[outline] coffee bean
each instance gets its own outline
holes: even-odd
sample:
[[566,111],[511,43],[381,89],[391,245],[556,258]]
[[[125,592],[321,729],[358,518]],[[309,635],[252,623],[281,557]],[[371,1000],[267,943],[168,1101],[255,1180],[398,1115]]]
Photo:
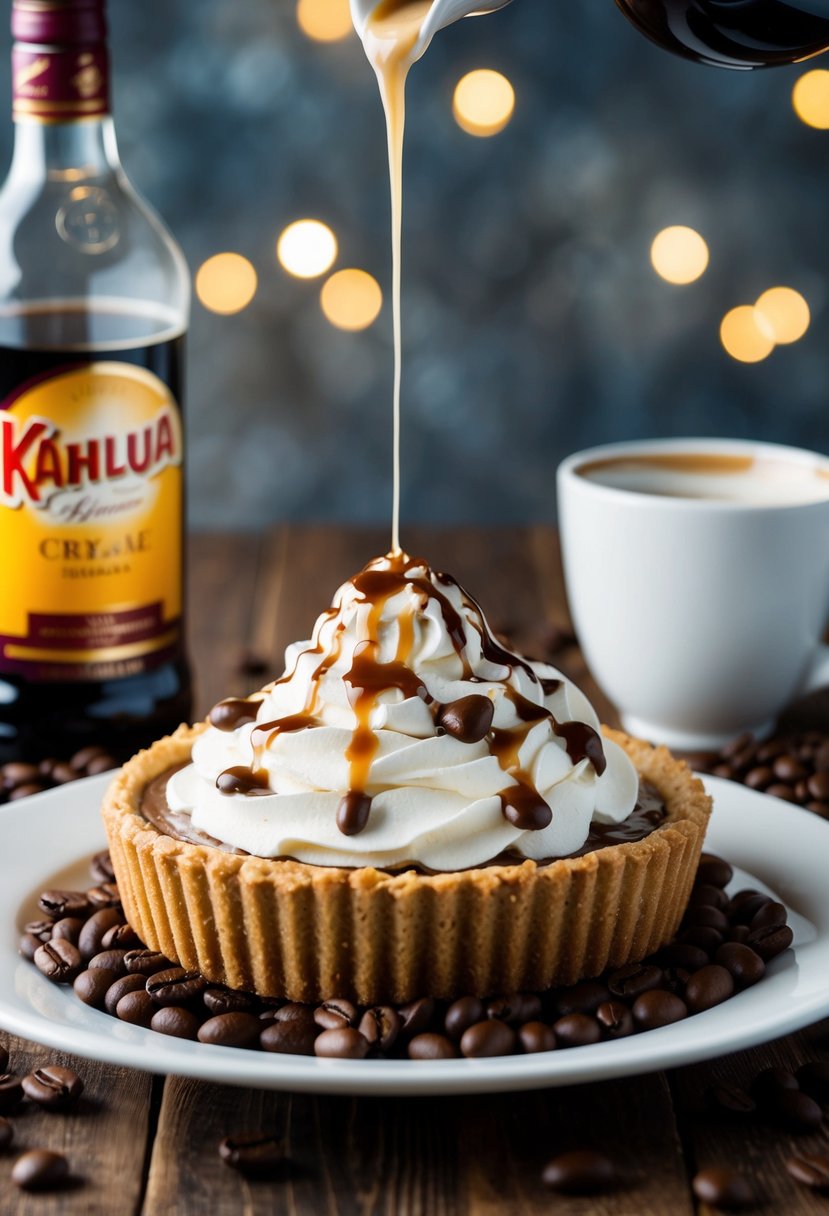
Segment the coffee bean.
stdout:
[[468,1058],[484,1058],[509,1055],[514,1051],[516,1044],[516,1035],[512,1028],[500,1020],[493,1019],[477,1023],[467,1029],[463,1034],[460,1041],[461,1054]]
[[537,1020],[541,1014],[541,1000],[537,994],[512,994],[514,995],[495,997],[485,1003],[485,1013],[487,1018],[500,1020],[512,1025],[516,1025],[529,1021]]
[[709,1106],[718,1111],[740,1116],[751,1114],[756,1110],[756,1104],[752,1097],[744,1090],[737,1086],[726,1084],[719,1084],[710,1087],[706,1092],[706,1096]]
[[314,1010],[312,1006],[294,1002],[289,1002],[274,1011],[274,1019],[279,1022],[298,1022],[309,1023],[315,1026]]
[[314,1022],[324,1030],[338,1029],[344,1027],[353,1027],[357,1019],[358,1013],[357,1007],[351,1002],[343,999],[335,998],[317,1007],[314,1012]]
[[67,917],[55,922],[52,929],[51,940],[60,939],[69,941],[74,945],[78,944],[81,929],[83,928],[84,920],[77,917]]
[[817,749],[814,756],[814,766],[817,772],[825,772],[829,771],[829,740],[824,740]]
[[770,927],[776,928],[787,924],[787,910],[783,904],[774,901],[770,901],[760,908],[752,920],[750,926],[750,932]]
[[728,1211],[736,1211],[745,1209],[754,1205],[755,1199],[754,1191],[745,1176],[733,1169],[712,1167],[698,1172],[693,1179],[692,1186],[694,1193],[699,1200],[716,1208]]
[[606,984],[599,981],[586,981],[566,989],[557,995],[555,1001],[555,1006],[559,1016],[566,1016],[572,1013],[592,1014],[603,1003],[610,999],[610,992]]
[[197,1036],[200,1025],[199,1019],[187,1009],[173,1005],[166,1005],[157,1009],[150,1020],[150,1029],[159,1033],[174,1037],[195,1040]]
[[71,984],[83,968],[80,950],[70,942],[59,939],[41,945],[35,953],[34,962],[39,971],[54,983]]
[[9,1060],[9,1050],[5,1043],[0,1043],[0,1074],[4,1074],[8,1068]]
[[149,1028],[157,1008],[145,990],[139,989],[121,997],[116,1007],[116,1016],[122,1021],[145,1028]]
[[[136,975],[127,975],[116,976],[107,991],[104,1000],[104,1007],[110,1015],[115,1016],[119,1001],[129,993],[143,990],[145,986],[144,976]],[[94,968],[89,974],[95,975]]]
[[43,944],[51,940],[56,922],[49,920],[35,920],[26,923],[24,926],[24,932],[37,938],[40,943]]
[[585,1046],[598,1042],[601,1036],[601,1031],[599,1023],[595,1017],[579,1013],[573,1013],[561,1017],[554,1022],[553,1027],[558,1046],[562,1048],[580,1047]]
[[11,790],[8,795],[8,800],[11,802],[37,794],[44,792],[46,786],[40,781],[35,783],[29,783],[18,786]]
[[50,773],[48,774],[53,784],[60,786],[71,782],[77,779],[77,775],[68,763],[58,761],[52,765]]
[[95,745],[90,745],[81,749],[72,756],[69,761],[70,765],[76,772],[80,773],[86,771],[90,762],[99,756],[105,754],[104,750],[101,746]]
[[785,1163],[786,1170],[795,1180],[812,1189],[820,1191],[829,1191],[829,1156],[817,1153],[802,1153],[787,1159]]
[[398,1012],[402,1020],[401,1034],[405,1037],[409,1038],[429,1028],[435,1015],[436,1009],[436,1002],[431,998],[421,998],[398,1007]]
[[455,1041],[459,1042],[464,1032],[471,1026],[485,1019],[485,1011],[483,1003],[476,997],[462,997],[453,1002],[446,1011],[444,1022],[445,1033]]
[[109,850],[103,850],[95,855],[92,860],[90,866],[90,875],[95,883],[113,882],[115,878],[111,857]]
[[457,1058],[459,1053],[456,1045],[447,1036],[435,1033],[425,1032],[413,1037],[408,1044],[407,1051],[408,1057],[413,1060],[437,1060]]
[[248,1176],[269,1176],[285,1167],[284,1142],[277,1136],[262,1132],[246,1132],[225,1137],[218,1146],[219,1156],[226,1165]]
[[203,1043],[229,1047],[246,1048],[257,1046],[262,1026],[257,1016],[249,1013],[237,1012],[216,1015],[205,1021],[198,1031],[198,1040]]
[[644,993],[636,999],[632,1011],[635,1024],[642,1030],[650,1030],[672,1024],[687,1017],[688,1010],[683,1000],[674,994],[663,990],[654,990]]
[[709,962],[709,957],[705,950],[687,943],[676,942],[669,945],[659,952],[658,958],[660,963],[666,967],[678,967],[691,972],[698,970]]
[[769,897],[757,891],[747,889],[737,893],[731,900],[726,910],[731,922],[739,924],[749,924],[758,911],[769,901]]
[[66,890],[47,890],[41,894],[38,902],[41,909],[55,921],[67,917],[83,917],[89,912],[90,904],[86,895],[81,892]]
[[749,934],[749,929],[747,925],[738,924],[730,928],[725,937],[727,943],[733,942],[743,944],[747,942]]
[[11,1173],[12,1181],[21,1189],[32,1192],[53,1190],[62,1186],[68,1178],[69,1166],[66,1157],[54,1151],[42,1149],[36,1149],[25,1152],[17,1159]]
[[214,987],[206,989],[202,995],[202,999],[207,1010],[214,1015],[219,1015],[231,1013],[251,1013],[255,1008],[255,1000],[246,993],[228,989]]
[[98,968],[94,970],[87,970],[80,973],[74,981],[73,988],[75,995],[85,1004],[98,1009],[104,1009],[106,996],[111,986],[118,978],[117,973]]
[[180,967],[173,967],[168,970],[156,973],[146,980],[146,991],[157,1006],[177,1006],[199,996],[207,986],[205,979],[199,972],[186,970]]
[[7,1118],[0,1116],[0,1152],[6,1151],[10,1146],[14,1138],[14,1127]]
[[358,1029],[373,1049],[386,1052],[392,1048],[398,1037],[403,1022],[396,1010],[389,1006],[375,1006],[367,1010],[360,1021]]
[[292,1020],[290,1021],[277,1021],[264,1027],[260,1034],[260,1045],[265,1051],[283,1054],[314,1056],[314,1044],[319,1030],[312,1020]]
[[720,886],[704,883],[697,883],[693,888],[689,900],[689,908],[694,908],[706,906],[721,910],[727,909],[730,901],[727,894]]
[[703,905],[690,908],[683,922],[685,926],[692,927],[713,928],[724,936],[730,928],[730,924],[725,914],[720,910],[708,905]]
[[714,957],[717,964],[726,968],[730,973],[738,990],[744,989],[758,982],[765,973],[765,964],[759,954],[749,946],[735,942],[725,942],[717,951]]
[[18,951],[21,956],[32,963],[36,952],[43,943],[31,933],[25,933],[20,939],[18,945]]
[[459,699],[443,707],[438,716],[437,723],[447,734],[464,743],[473,744],[482,741],[492,728],[494,713],[494,703],[489,697],[473,694]]
[[617,1185],[618,1179],[616,1168],[611,1160],[603,1153],[587,1149],[581,1149],[560,1154],[550,1160],[544,1168],[542,1174],[543,1183],[548,1187],[563,1194],[572,1195],[589,1195],[608,1191]]
[[[801,1089],[811,1097],[820,1102],[829,1102],[829,1064],[820,1062],[808,1062],[798,1068],[795,1075]],[[0,1066],[3,1061],[0,1057]]]
[[829,772],[824,769],[812,775],[808,780],[807,784],[810,795],[815,799],[822,801],[829,801]]
[[635,1028],[632,1015],[630,1009],[619,1000],[604,1002],[596,1011],[596,1018],[599,1024],[602,1037],[611,1040],[626,1037],[633,1033]]
[[766,963],[790,947],[793,941],[793,932],[788,925],[778,927],[772,926],[751,931],[746,944],[756,951]]
[[160,952],[144,948],[129,949],[124,956],[124,964],[128,973],[133,974],[140,974],[148,977],[172,968],[174,964]]
[[369,1052],[369,1043],[358,1030],[344,1026],[337,1028],[323,1030],[316,1040],[314,1046],[315,1055],[319,1057],[345,1059],[363,1059]]
[[110,949],[101,952],[92,957],[87,964],[88,968],[92,970],[99,968],[115,971],[117,975],[124,977],[127,973],[125,961],[126,950]]
[[804,778],[807,774],[807,769],[801,764],[795,756],[783,754],[775,759],[772,766],[775,778],[784,783],[791,784]]
[[769,796],[788,802],[795,802],[796,798],[793,790],[788,786],[777,781],[769,786],[765,792]]
[[117,908],[104,908],[92,914],[83,927],[80,934],[78,944],[82,956],[86,961],[100,953],[103,939],[107,931],[115,925],[123,923],[123,915]]
[[111,907],[120,907],[121,903],[118,885],[114,882],[106,882],[90,888],[86,893],[90,905],[98,910]]
[[723,746],[721,750],[722,755],[727,759],[732,759],[741,752],[754,745],[755,741],[754,736],[749,732],[742,732]]
[[643,993],[659,987],[662,980],[662,972],[660,968],[644,963],[639,963],[626,966],[612,973],[608,978],[607,985],[610,992],[613,996],[630,999],[634,999]]
[[555,1033],[551,1026],[537,1020],[528,1022],[519,1027],[518,1032],[519,1045],[527,1055],[555,1050],[557,1044]]
[[679,942],[696,946],[704,950],[710,955],[721,945],[724,939],[723,933],[710,927],[700,926],[694,926],[684,930],[680,933]]
[[765,1106],[768,1114],[783,1127],[794,1133],[804,1133],[814,1131],[822,1125],[822,1110],[820,1105],[807,1094],[799,1090],[780,1089]]
[[702,853],[697,872],[697,881],[703,884],[721,888],[725,888],[733,879],[733,868],[726,860],[714,854]]
[[2,777],[2,784],[5,789],[10,790],[16,787],[27,783],[36,782],[39,776],[39,771],[36,765],[20,761],[13,761],[4,764],[0,770]]
[[761,1106],[766,1106],[774,1103],[778,1094],[781,1090],[798,1091],[798,1080],[790,1070],[780,1067],[774,1067],[763,1070],[756,1075],[751,1083],[751,1093]]
[[22,1086],[20,1078],[10,1074],[0,1074],[0,1113],[6,1114],[15,1109],[22,1099]]
[[140,946],[140,940],[135,932],[129,924],[124,923],[114,926],[105,933],[101,943],[103,951],[114,949],[128,951]]
[[734,981],[729,971],[723,966],[712,964],[701,969],[690,977],[686,985],[684,999],[691,1013],[698,1013],[714,1007],[731,997],[734,992]]
[[64,1111],[75,1105],[83,1092],[84,1084],[81,1078],[71,1069],[58,1065],[46,1065],[25,1076],[22,1081],[22,1087],[26,1096],[44,1109],[54,1111]]
[[758,765],[747,772],[744,778],[744,782],[748,787],[761,792],[767,790],[775,781],[775,775],[773,769],[766,765]]

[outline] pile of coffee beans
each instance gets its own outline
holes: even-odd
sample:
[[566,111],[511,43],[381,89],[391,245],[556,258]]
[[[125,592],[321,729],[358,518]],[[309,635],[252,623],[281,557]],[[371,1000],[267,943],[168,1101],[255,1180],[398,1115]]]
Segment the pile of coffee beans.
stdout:
[[21,761],[9,762],[0,767],[0,804],[12,801],[72,782],[78,779],[99,774],[110,770],[117,766],[117,760],[102,747],[88,746],[78,751],[67,761],[49,757],[35,764]]
[[759,741],[750,734],[740,735],[724,747],[721,752],[695,754],[687,758],[696,770],[743,783],[753,789],[801,806],[829,820],[829,735],[816,731],[807,731]]
[[[50,1112],[67,1113],[75,1108],[84,1089],[84,1083],[81,1077],[71,1069],[59,1063],[46,1064],[21,1077],[10,1071],[9,1051],[0,1044],[0,1153],[6,1153],[13,1146],[15,1139],[15,1127],[9,1116],[14,1115],[28,1102]],[[44,1191],[58,1189],[71,1180],[68,1160],[63,1154],[40,1148],[29,1148],[18,1155],[11,1172],[12,1181],[20,1188],[29,1191]]]
[[435,1060],[527,1054],[590,1045],[665,1026],[716,1006],[762,979],[768,962],[792,944],[785,906],[763,894],[749,889],[730,896],[725,891],[734,873],[724,859],[703,854],[685,918],[674,941],[649,959],[611,971],[596,979],[546,993],[518,993],[483,1000],[470,995],[448,1003],[426,997],[401,1005],[358,1006],[349,999],[334,997],[316,1006],[255,996],[218,986],[142,944],[125,920],[108,853],[97,854],[92,863],[93,886],[84,891],[47,890],[39,897],[42,918],[26,923],[19,949],[53,983],[71,985],[80,1001],[125,1021],[168,1035],[220,1046],[341,1059],[392,1058]]

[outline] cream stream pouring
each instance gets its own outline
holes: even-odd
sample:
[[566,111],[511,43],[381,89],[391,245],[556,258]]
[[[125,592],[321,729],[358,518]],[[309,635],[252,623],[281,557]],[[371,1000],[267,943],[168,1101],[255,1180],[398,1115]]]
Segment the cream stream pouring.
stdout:
[[[426,13],[409,55],[409,65],[422,56],[437,31],[464,17],[491,12],[505,6],[510,0],[433,0],[425,5]],[[378,9],[388,7],[375,0],[351,0],[351,13],[354,26],[359,36],[364,40],[367,26],[372,16]],[[394,7],[401,8],[416,6],[405,2]]]

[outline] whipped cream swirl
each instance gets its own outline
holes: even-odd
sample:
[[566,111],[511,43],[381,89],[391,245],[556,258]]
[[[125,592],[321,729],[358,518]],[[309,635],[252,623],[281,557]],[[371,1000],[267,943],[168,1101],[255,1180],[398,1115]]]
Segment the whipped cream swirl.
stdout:
[[192,763],[170,777],[166,793],[171,810],[191,812],[193,826],[224,843],[261,857],[284,857],[327,866],[395,868],[413,863],[439,872],[474,867],[506,853],[537,860],[570,855],[583,846],[592,822],[619,823],[634,810],[639,776],[622,749],[598,735],[599,721],[585,696],[553,667],[512,654],[496,641],[479,606],[451,577],[433,572],[425,562],[400,554],[375,560],[338,590],[331,608],[318,619],[311,641],[288,647],[285,674],[246,700],[220,702],[193,748]]

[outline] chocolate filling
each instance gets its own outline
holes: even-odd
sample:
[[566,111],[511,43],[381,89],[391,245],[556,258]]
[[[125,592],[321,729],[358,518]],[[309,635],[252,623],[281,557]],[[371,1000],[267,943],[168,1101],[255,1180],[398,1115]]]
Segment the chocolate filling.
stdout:
[[[636,805],[630,815],[619,824],[591,823],[589,834],[582,848],[569,856],[576,857],[616,845],[636,842],[645,838],[662,825],[668,813],[664,800],[656,787],[641,779]],[[209,846],[232,854],[246,856],[245,851],[217,840],[193,826],[189,812],[171,810],[166,799],[166,785],[171,775],[186,765],[179,765],[171,768],[152,780],[145,789],[141,805],[141,812],[146,820],[161,833],[186,843]],[[477,869],[497,865],[521,864],[525,859],[517,852],[507,851],[489,861],[473,867]],[[414,864],[394,868],[418,871],[427,874],[438,873],[426,867]],[[540,860],[539,865],[547,865],[561,858],[551,858]]]

